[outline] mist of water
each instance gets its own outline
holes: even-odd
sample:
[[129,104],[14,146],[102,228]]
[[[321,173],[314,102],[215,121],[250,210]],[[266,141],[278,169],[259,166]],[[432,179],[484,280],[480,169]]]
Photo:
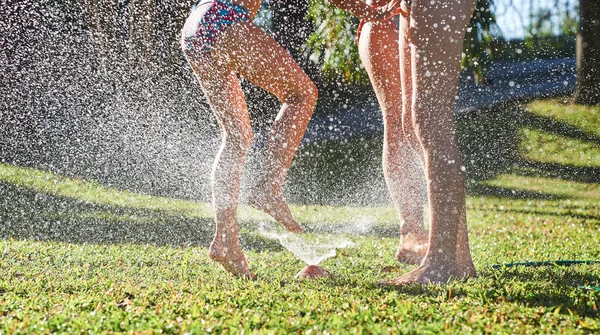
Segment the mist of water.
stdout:
[[[120,6],[112,7],[111,2],[98,1],[98,11],[90,11],[83,2],[64,2],[19,0],[0,3],[0,45],[0,65],[4,71],[0,81],[3,91],[0,101],[0,156],[5,163],[34,167],[68,176],[95,180],[103,184],[140,192],[204,201],[211,200],[210,174],[220,139],[218,125],[179,47],[179,32],[189,10],[189,4],[170,1],[161,4],[160,10],[171,16],[158,15],[153,39],[147,41],[134,29],[153,26],[136,15],[139,4],[116,1]],[[290,202],[329,204],[388,202],[388,197],[380,170],[380,138],[365,141],[359,152],[348,145],[314,143],[300,150],[292,166],[286,187],[286,196]],[[242,86],[245,92],[257,141],[248,158],[243,183],[243,191],[251,186],[260,170],[265,135],[280,106],[274,97],[242,80]]]

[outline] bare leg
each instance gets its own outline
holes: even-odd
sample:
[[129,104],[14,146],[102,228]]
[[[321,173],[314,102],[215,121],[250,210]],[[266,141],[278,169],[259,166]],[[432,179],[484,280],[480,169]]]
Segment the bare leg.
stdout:
[[235,74],[227,67],[212,61],[205,62],[191,62],[192,67],[211,106],[218,121],[221,131],[222,142],[214,163],[212,173],[212,180],[213,204],[216,215],[216,233],[209,249],[209,256],[220,264],[229,272],[239,277],[255,278],[254,274],[250,271],[239,241],[238,225],[236,214],[240,192],[240,182],[247,151],[252,142],[253,136],[246,104],[239,82]]
[[[416,269],[390,282],[396,284],[437,282],[444,283],[453,277],[463,277],[475,273],[468,247],[465,212],[464,176],[460,156],[453,132],[454,101],[457,87],[460,58],[465,29],[475,4],[474,0],[458,3],[447,0],[440,0],[433,2],[414,1],[410,17],[409,37],[411,45],[411,76],[412,94],[411,111],[410,125],[405,125],[405,132],[411,133],[411,124],[423,150],[429,198],[431,227],[428,251],[421,265]],[[407,70],[407,62],[401,62],[401,69]],[[405,71],[402,79],[407,79]],[[402,59],[407,56],[405,51]]]
[[[236,214],[240,191],[240,181],[247,151],[252,142],[253,136],[246,104],[236,73],[242,74],[260,86],[274,93],[283,101],[290,106],[283,108],[275,123],[275,140],[270,140],[266,166],[267,170],[275,169],[273,181],[267,176],[266,180],[273,183],[273,188],[267,187],[268,192],[262,192],[257,203],[259,208],[264,209],[289,230],[300,231],[300,227],[293,219],[283,199],[281,188],[288,168],[294,153],[304,133],[316,101],[316,88],[285,51],[270,37],[250,22],[235,24],[224,32],[214,46],[209,60],[201,61],[189,61],[218,120],[222,136],[222,144],[216,157],[212,175],[213,203],[216,214],[216,233],[209,249],[209,256],[234,275],[254,279],[255,275],[250,271],[240,244]],[[193,18],[186,23],[195,24]],[[284,150],[274,147],[280,145]],[[194,12],[200,16],[203,12]]]
[[275,95],[283,104],[270,130],[265,161],[261,175],[249,196],[249,204],[269,214],[279,223],[290,231],[298,232],[302,230],[291,214],[283,196],[283,186],[293,157],[302,139],[308,124],[317,99],[317,88],[286,51],[273,40],[263,31],[251,23],[243,23],[226,32],[223,40],[235,42],[222,46],[227,54],[235,54],[239,56],[226,61],[234,70],[245,78]]
[[[409,41],[409,35],[410,17],[404,18],[401,15],[400,22],[399,47],[399,62],[402,93],[402,129],[406,140],[417,155],[421,163],[421,167],[425,165],[425,160],[422,147],[419,141],[412,125],[412,106],[413,96],[411,65],[411,49]],[[409,232],[402,232],[402,242],[411,245],[417,245],[420,247],[418,250],[422,260],[426,252],[429,236],[424,232],[418,235]],[[410,13],[410,9],[402,2],[404,12]],[[414,255],[412,258],[415,259]]]
[[[423,171],[418,154],[412,149],[403,133],[401,112],[402,104],[402,95],[398,88],[400,84],[400,77],[398,45],[398,30],[391,24],[387,22],[381,23],[366,23],[363,28],[359,45],[359,54],[371,81],[383,113],[384,127],[383,168],[385,180],[393,202],[398,212],[402,222],[401,229],[401,242],[396,254],[397,259],[404,262],[416,264],[420,263],[426,252],[428,236],[423,226],[423,212],[425,188],[422,181]],[[422,150],[419,143],[418,151]]]

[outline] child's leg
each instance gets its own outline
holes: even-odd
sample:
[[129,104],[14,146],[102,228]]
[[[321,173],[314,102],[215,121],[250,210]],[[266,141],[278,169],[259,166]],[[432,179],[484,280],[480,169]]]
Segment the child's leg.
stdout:
[[400,79],[398,44],[398,31],[394,26],[387,22],[376,24],[365,24],[361,34],[359,45],[359,54],[371,81],[383,114],[384,125],[383,168],[385,180],[393,202],[399,213],[402,221],[401,232],[401,241],[395,257],[401,261],[419,264],[426,252],[428,236],[423,226],[424,195],[423,170],[417,153],[412,149],[403,133],[401,116],[402,94],[399,89]]
[[410,39],[412,54],[412,124],[423,149],[428,185],[431,224],[429,246],[427,253],[420,267],[391,282],[398,284],[413,282],[446,282],[452,277],[474,273],[466,233],[464,179],[461,160],[453,132],[454,103],[457,86],[463,38],[475,1],[471,0],[461,3],[440,0],[433,2],[413,1],[411,16]]
[[[399,61],[401,82],[402,94],[402,122],[403,132],[408,142],[418,155],[423,165],[425,164],[425,158],[423,153],[423,149],[415,131],[413,123],[412,103],[413,101],[412,51],[410,43],[410,16],[406,18],[400,17],[399,47]],[[402,2],[402,8],[410,14],[410,9]]]
[[291,161],[303,137],[317,100],[317,88],[287,52],[262,30],[251,23],[247,22],[237,25],[226,31],[219,46],[227,55],[236,54],[235,58],[222,58],[234,71],[258,86],[274,94],[283,104],[270,130],[265,161],[261,175],[249,197],[249,204],[270,214],[282,225],[290,231],[300,232],[301,228],[293,218],[283,196],[283,187]]
[[216,216],[216,233],[209,249],[209,256],[214,260],[220,263],[226,270],[235,275],[243,277],[256,278],[250,270],[240,245],[236,212],[240,193],[240,182],[247,151],[253,140],[253,136],[246,104],[238,79],[235,74],[230,68],[211,61],[197,62],[192,61],[191,65],[212,108],[220,126],[222,142],[213,166],[212,177],[213,204]]

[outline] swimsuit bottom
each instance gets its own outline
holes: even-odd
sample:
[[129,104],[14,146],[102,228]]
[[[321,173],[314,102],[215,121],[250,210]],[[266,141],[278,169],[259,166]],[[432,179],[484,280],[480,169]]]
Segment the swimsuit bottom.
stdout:
[[242,6],[225,0],[201,0],[192,7],[192,12],[202,5],[210,5],[210,7],[196,24],[189,24],[187,21],[182,32],[182,48],[186,56],[190,60],[196,60],[200,61],[210,56],[210,53],[219,36],[227,29],[235,23],[249,21],[250,18],[248,10]]
[[[360,38],[364,24],[367,23],[364,19],[361,19],[357,29],[357,35],[355,40],[356,44],[359,44]],[[385,21],[397,28],[397,24],[392,21],[392,19],[390,19]],[[377,23],[376,21],[375,23]]]
[[[359,44],[360,37],[362,30],[363,27],[366,22],[364,19],[361,19],[357,29],[357,33],[356,40],[355,39],[356,44]],[[412,0],[402,0],[402,1],[408,9],[410,11],[412,3]],[[388,21],[393,24],[397,27],[399,23],[395,23],[393,17],[386,21]]]

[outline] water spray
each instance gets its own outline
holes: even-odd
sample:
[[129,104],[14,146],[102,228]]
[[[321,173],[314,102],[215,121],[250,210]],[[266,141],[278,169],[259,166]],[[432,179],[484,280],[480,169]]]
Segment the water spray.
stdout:
[[330,276],[328,272],[318,265],[322,261],[335,256],[338,248],[344,248],[353,247],[355,244],[347,239],[336,235],[324,234],[317,235],[313,234],[298,234],[287,232],[280,232],[268,229],[264,225],[258,229],[260,234],[272,239],[277,239],[281,245],[291,252],[299,259],[306,263],[306,267],[296,274],[295,278],[305,278],[310,279]]

